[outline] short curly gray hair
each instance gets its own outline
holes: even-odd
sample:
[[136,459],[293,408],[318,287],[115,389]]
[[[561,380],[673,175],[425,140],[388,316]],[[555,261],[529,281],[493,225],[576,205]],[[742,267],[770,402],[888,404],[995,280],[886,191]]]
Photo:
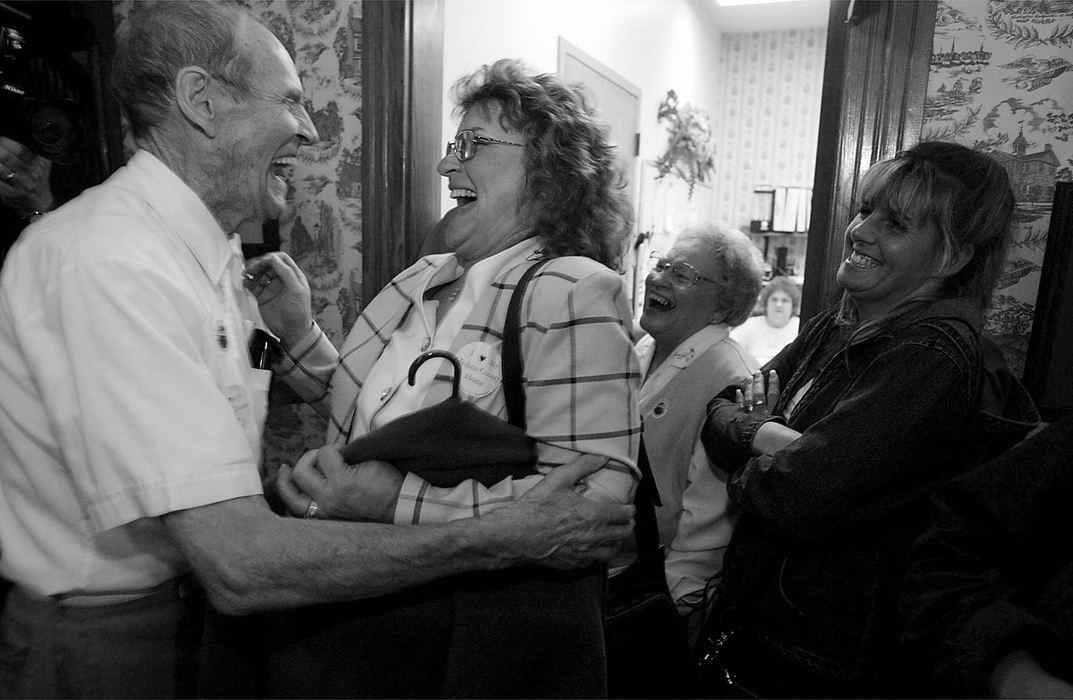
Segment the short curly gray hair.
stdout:
[[724,313],[723,322],[732,327],[740,325],[748,319],[755,305],[762,286],[763,272],[760,251],[745,234],[722,221],[714,221],[705,225],[686,229],[675,240],[696,239],[706,245],[706,254],[714,263],[713,268],[719,272],[712,279],[716,287],[717,311]]

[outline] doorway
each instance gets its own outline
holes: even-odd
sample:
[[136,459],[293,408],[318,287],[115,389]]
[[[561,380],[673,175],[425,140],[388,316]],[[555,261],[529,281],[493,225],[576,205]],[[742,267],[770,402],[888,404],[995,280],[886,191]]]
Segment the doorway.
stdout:
[[619,167],[634,216],[634,220],[622,264],[626,277],[626,286],[631,292],[632,309],[638,307],[638,273],[637,246],[633,243],[637,236],[638,193],[636,169],[639,153],[641,105],[641,89],[603,63],[560,36],[558,40],[558,73],[566,82],[583,84],[589,91],[596,106],[609,127],[610,141],[618,147]]

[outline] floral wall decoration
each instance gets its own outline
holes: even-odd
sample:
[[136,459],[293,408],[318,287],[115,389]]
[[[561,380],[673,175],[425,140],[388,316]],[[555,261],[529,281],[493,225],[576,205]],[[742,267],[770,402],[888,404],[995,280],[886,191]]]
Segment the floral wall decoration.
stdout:
[[709,117],[705,111],[688,103],[680,104],[674,90],[669,90],[664,101],[660,103],[657,116],[658,122],[667,122],[668,138],[667,150],[655,163],[658,173],[655,180],[661,180],[670,173],[688,184],[688,197],[692,198],[696,184],[708,182],[714,167],[714,157],[715,149]]
[[[320,141],[301,150],[288,187],[288,209],[279,222],[280,248],[290,254],[308,277],[312,292],[313,313],[319,325],[338,346],[361,309],[362,226],[360,170],[362,126],[362,0],[235,0],[270,28],[290,53],[304,86],[307,110],[317,130]],[[293,463],[304,451],[324,444],[324,421],[306,405],[284,402],[274,389],[265,434],[264,465],[271,472],[282,462]],[[137,3],[130,0],[116,0],[114,7],[117,22],[126,16]],[[134,147],[128,138],[128,157]]]
[[[722,45],[719,66],[722,101],[720,112],[713,114],[718,136],[713,183],[713,215],[748,233],[750,220],[755,218],[753,189],[759,185],[812,187],[814,175],[827,33],[826,27],[774,31],[726,34]],[[807,235],[781,236],[769,248],[768,262],[775,266],[777,246],[786,246],[797,275],[805,275]],[[765,239],[762,234],[749,234],[759,248],[764,249]]]
[[985,318],[985,333],[999,343],[1012,370],[1020,377],[1023,372],[1046,245],[1055,181],[1073,179],[1073,10],[1071,0],[939,0],[922,139],[955,141],[994,156],[1007,169],[1017,198],[1013,242],[1006,269],[994,292],[992,306]]

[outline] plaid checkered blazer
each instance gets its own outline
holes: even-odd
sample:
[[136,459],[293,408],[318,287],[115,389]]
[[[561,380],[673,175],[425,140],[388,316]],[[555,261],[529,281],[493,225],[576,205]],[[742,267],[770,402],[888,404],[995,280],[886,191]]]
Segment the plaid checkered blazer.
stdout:
[[[622,277],[600,264],[585,257],[563,257],[550,260],[532,279],[522,302],[521,347],[528,433],[538,442],[538,469],[542,474],[584,453],[609,457],[609,465],[587,479],[586,494],[600,500],[628,501],[639,478],[636,462],[642,428],[637,397],[640,381],[639,365],[630,336],[631,318]],[[338,353],[319,329],[290,350],[277,374],[329,418],[328,442],[340,445],[351,439],[357,398],[366,377],[390,339],[420,299],[420,292],[443,265],[454,264],[452,254],[428,256],[401,273],[366,306]],[[489,488],[467,482],[453,489],[437,489],[411,474],[406,477],[395,522],[412,522],[470,517],[518,497],[543,477],[529,477]],[[487,342],[495,353],[500,351],[507,305],[519,279],[532,262],[525,259],[500,271],[478,300],[449,349],[454,353],[474,342]],[[439,403],[452,394],[452,374],[449,363],[442,361],[424,405]],[[507,420],[501,386],[483,396],[461,396],[488,412]]]

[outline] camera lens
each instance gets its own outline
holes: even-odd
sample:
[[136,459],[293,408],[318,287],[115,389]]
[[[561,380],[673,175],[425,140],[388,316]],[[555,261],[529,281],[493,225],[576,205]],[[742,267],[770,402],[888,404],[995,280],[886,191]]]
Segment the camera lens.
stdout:
[[35,108],[30,119],[30,131],[34,150],[44,157],[59,163],[64,163],[71,157],[75,138],[75,126],[69,113],[57,105],[51,104],[42,104]]

